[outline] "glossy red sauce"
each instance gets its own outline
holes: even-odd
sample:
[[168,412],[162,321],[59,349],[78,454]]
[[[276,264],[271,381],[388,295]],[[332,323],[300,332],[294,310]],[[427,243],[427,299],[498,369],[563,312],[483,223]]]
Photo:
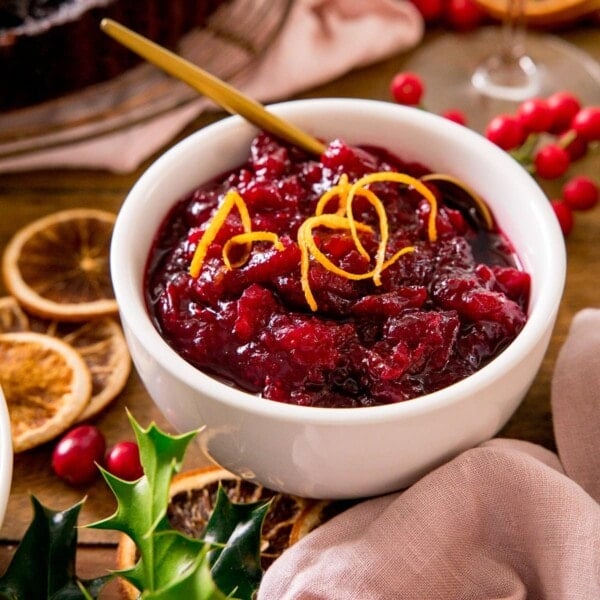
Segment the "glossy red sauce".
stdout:
[[[156,327],[168,343],[191,364],[242,389],[276,401],[319,407],[360,407],[398,402],[432,392],[465,378],[492,360],[516,337],[526,320],[530,278],[518,268],[510,242],[499,231],[487,232],[471,223],[469,215],[453,207],[448,190],[435,189],[439,204],[437,242],[428,242],[427,223],[430,207],[420,194],[395,183],[379,183],[371,185],[385,205],[390,227],[389,255],[409,244],[417,247],[384,271],[380,287],[369,280],[354,281],[336,275],[312,260],[308,278],[319,309],[310,311],[300,284],[300,251],[296,241],[297,228],[314,210],[319,197],[346,173],[352,181],[368,173],[391,169],[419,177],[429,171],[422,165],[406,163],[382,149],[349,147],[339,140],[332,143],[319,161],[262,133],[253,141],[247,163],[198,189],[175,205],[158,233],[149,258],[146,276],[146,302]],[[210,248],[198,279],[192,278],[188,271],[196,245],[223,195],[234,186],[249,207],[253,229],[277,232],[285,248],[281,252],[265,241],[255,244],[247,264],[227,271],[222,262],[222,245],[242,228],[237,211],[232,212]],[[319,229],[315,233],[320,250],[341,268],[358,273],[372,268],[356,249],[348,233]],[[358,200],[354,206],[354,218],[367,223],[378,223],[372,207]],[[376,249],[372,238],[362,241],[372,257]]]

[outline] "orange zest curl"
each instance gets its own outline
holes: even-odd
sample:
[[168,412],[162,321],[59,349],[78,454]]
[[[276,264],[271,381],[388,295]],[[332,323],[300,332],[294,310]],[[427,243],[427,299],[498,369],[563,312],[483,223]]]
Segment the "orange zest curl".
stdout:
[[353,191],[353,185],[348,194],[346,201],[346,212],[350,225],[350,232],[356,247],[360,254],[365,258],[370,260],[370,256],[366,251],[361,243],[357,233],[357,223],[353,216],[352,207],[352,203],[355,197],[363,197],[373,206],[378,216],[379,224],[379,243],[376,255],[376,265],[373,274],[373,279],[376,286],[381,285],[381,272],[385,258],[385,254],[389,235],[388,221],[384,205],[374,192],[368,189],[360,188]]
[[428,222],[428,236],[430,242],[435,242],[437,239],[436,219],[437,215],[437,201],[435,196],[427,186],[419,180],[406,174],[390,171],[383,171],[369,174],[356,181],[349,190],[347,200],[347,214],[351,217],[351,206],[354,196],[368,184],[376,182],[394,182],[404,184],[413,188],[423,196],[428,202],[430,206],[430,212]]
[[284,247],[277,234],[272,232],[264,231],[251,231],[235,235],[229,239],[224,246],[222,253],[223,261],[227,268],[230,269],[243,266],[249,257],[247,251],[242,258],[232,263],[229,257],[232,247],[239,245],[246,245],[246,249],[251,242],[262,241],[271,242],[278,251],[282,251]]
[[[414,246],[403,247],[386,261],[386,253],[389,236],[388,221],[384,203],[367,185],[377,182],[396,182],[413,188],[428,201],[430,208],[428,219],[428,239],[434,243],[437,238],[436,220],[437,212],[437,202],[435,196],[424,183],[406,174],[389,171],[384,171],[367,175],[350,184],[347,174],[342,174],[337,184],[325,192],[316,204],[315,214],[305,219],[298,229],[297,240],[301,254],[300,265],[301,286],[310,310],[316,311],[318,306],[310,287],[309,278],[310,261],[311,257],[329,271],[339,276],[356,281],[372,279],[375,285],[381,285],[381,274],[401,257],[416,250]],[[189,270],[191,277],[198,278],[208,250],[233,208],[238,209],[244,232],[231,237],[224,245],[222,253],[223,262],[228,269],[240,267],[247,261],[254,241],[271,242],[279,252],[285,248],[276,233],[267,231],[252,231],[250,215],[243,199],[236,190],[229,190],[213,216],[196,249]],[[335,230],[348,231],[358,252],[371,263],[372,258],[365,249],[359,237],[359,233],[375,234],[373,228],[355,219],[353,213],[353,202],[357,197],[365,199],[374,209],[378,217],[379,237],[374,268],[364,273],[352,273],[336,265],[318,248],[313,236],[313,230],[319,227]],[[242,257],[233,262],[230,257],[232,249],[237,246],[244,246]],[[336,212],[324,213],[331,202],[337,198]]]
[[[303,222],[298,231],[298,244],[301,251],[301,285],[308,304],[312,311],[316,311],[318,307],[311,290],[308,278],[310,255],[327,269],[336,274],[354,280],[359,280],[371,278],[373,273],[357,274],[343,270],[328,259],[318,248],[314,241],[312,230],[321,226],[336,230],[350,230],[350,223],[347,218],[336,214],[322,214],[309,217]],[[372,229],[368,226],[358,222],[355,227],[362,231],[372,233]]]
[[[233,189],[227,192],[221,204],[213,216],[207,228],[199,242],[192,259],[189,270],[191,277],[195,278],[199,277],[201,269],[209,247],[226,221],[227,217],[234,207],[237,208],[241,218],[243,228],[246,233],[251,232],[251,219],[246,204],[238,192]],[[250,245],[248,242],[245,249],[246,255],[250,252]],[[243,262],[248,259],[246,257]]]
[[315,215],[318,216],[322,214],[329,203],[333,198],[338,197],[338,207],[336,214],[343,216],[346,210],[346,201],[347,195],[352,185],[348,181],[348,176],[344,173],[340,177],[339,181],[336,185],[325,192],[320,198],[315,209]]

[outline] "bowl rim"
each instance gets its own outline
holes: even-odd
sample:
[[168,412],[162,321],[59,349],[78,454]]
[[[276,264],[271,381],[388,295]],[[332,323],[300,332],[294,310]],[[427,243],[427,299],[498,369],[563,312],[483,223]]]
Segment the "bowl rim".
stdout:
[[12,480],[13,458],[12,437],[8,409],[1,385],[0,385],[0,525],[2,524],[8,502]]
[[544,231],[543,245],[547,250],[546,260],[552,260],[552,277],[544,283],[544,291],[516,339],[492,361],[468,377],[438,391],[409,400],[385,405],[341,409],[337,408],[307,407],[277,402],[240,390],[205,373],[188,363],[169,346],[152,324],[141,290],[137,290],[121,258],[127,255],[127,245],[130,239],[120,233],[138,221],[136,200],[150,193],[161,172],[175,164],[188,150],[195,147],[207,136],[217,136],[233,128],[250,127],[241,117],[231,116],[206,126],[175,144],[150,165],[133,186],[123,204],[116,221],[111,248],[111,269],[117,302],[124,322],[141,344],[166,371],[200,393],[213,397],[219,396],[219,402],[245,412],[279,421],[291,421],[315,425],[346,425],[388,422],[398,417],[416,417],[456,403],[481,389],[486,380],[494,382],[516,367],[532,350],[552,326],[562,295],[566,272],[566,255],[563,236],[542,190],[525,169],[514,169],[514,160],[505,152],[474,131],[422,110],[381,101],[350,98],[322,98],[287,101],[269,105],[270,111],[283,112],[289,119],[303,110],[335,107],[366,110],[407,112],[411,120],[426,126],[434,125],[443,133],[454,135],[459,129],[464,139],[490,154],[495,164],[507,168],[512,165],[512,182],[537,199],[533,208],[538,216],[549,224]]

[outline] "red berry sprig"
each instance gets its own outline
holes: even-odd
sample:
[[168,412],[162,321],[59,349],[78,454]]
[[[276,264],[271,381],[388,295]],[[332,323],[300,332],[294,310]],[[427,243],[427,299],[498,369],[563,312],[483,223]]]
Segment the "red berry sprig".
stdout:
[[479,4],[474,0],[410,0],[421,15],[426,26],[435,24],[436,25],[442,24],[451,29],[462,31],[472,30],[485,23],[488,18],[487,14]]
[[535,173],[540,177],[544,179],[554,179],[559,177],[567,171],[570,165],[571,160],[567,151],[559,145],[553,143],[544,146],[537,151],[534,156],[534,163]]
[[[569,92],[563,91],[554,94],[547,99],[535,98],[520,103],[515,115],[501,115],[491,120],[484,134],[488,139],[509,152],[539,179],[551,180],[565,175],[573,163],[585,155],[591,145],[600,141],[600,107],[588,106],[583,108],[578,98]],[[563,186],[561,197],[550,201],[565,237],[572,231],[575,221],[573,211],[589,210],[598,203],[598,186],[591,178],[575,176]],[[522,131],[519,138],[519,125]]]
[[[546,98],[531,98],[521,103],[514,114],[499,114],[487,124],[484,134],[489,140],[508,152],[526,168],[531,174],[539,179],[550,180],[566,175],[570,167],[600,141],[600,106],[582,106],[580,100],[573,94],[567,91],[560,91]],[[598,204],[599,196],[598,184],[588,177],[574,176],[563,185],[561,197],[550,201],[565,237],[574,227],[573,211],[589,210]],[[400,72],[393,77],[390,87],[393,99],[398,103],[412,106],[420,105],[426,86],[416,73]],[[463,112],[457,109],[444,111],[441,116],[466,126],[467,120]]]
[[510,115],[498,115],[492,119],[486,128],[485,135],[488,139],[503,149],[509,151],[522,146],[526,139],[527,133],[518,117]]

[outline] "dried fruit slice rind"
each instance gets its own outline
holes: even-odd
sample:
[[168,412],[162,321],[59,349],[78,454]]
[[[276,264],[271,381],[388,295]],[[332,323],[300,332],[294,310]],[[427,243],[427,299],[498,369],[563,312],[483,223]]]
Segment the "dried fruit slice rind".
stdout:
[[28,317],[22,309],[14,297],[10,296],[6,296],[1,298],[0,299],[0,334],[5,333],[29,331],[30,329],[30,322]]
[[4,252],[2,268],[6,286],[10,292],[26,310],[41,317],[66,321],[81,321],[100,316],[117,314],[117,307],[112,288],[109,269],[109,249],[112,230],[116,216],[108,211],[83,208],[57,212],[32,222],[17,232],[9,242]]
[[10,416],[14,451],[18,453],[32,448],[56,437],[72,425],[88,403],[91,393],[91,377],[88,368],[78,352],[66,343],[51,336],[30,332],[0,334],[0,381],[6,398]]
[[[200,535],[212,508],[215,493],[220,481],[233,502],[251,502],[272,498],[271,505],[263,526],[261,548],[263,568],[267,568],[285,549],[315,528],[324,520],[325,510],[331,503],[327,501],[317,501],[278,493],[251,482],[245,481],[226,470],[216,466],[209,466],[180,473],[174,476],[170,490],[169,518],[174,527],[192,536]],[[137,558],[135,544],[128,536],[122,535],[117,550],[117,569],[126,569],[133,566]],[[139,597],[139,591],[123,579],[119,579],[121,598],[134,600]],[[184,526],[181,521],[190,518],[192,522]]]
[[48,323],[45,333],[55,336],[66,342],[80,353],[90,371],[92,380],[92,393],[89,402],[77,420],[82,421],[92,418],[107,406],[121,392],[127,381],[131,370],[131,359],[123,332],[116,320],[110,317],[106,317],[89,321],[83,324],[67,324],[54,321]]
[[68,343],[81,354],[90,371],[92,379],[92,393],[88,404],[77,420],[84,421],[96,415],[118,396],[127,382],[131,368],[131,360],[126,341],[121,327],[117,321],[110,317],[95,319],[83,323],[64,323],[28,316],[22,309],[13,296],[0,297],[0,333],[31,331],[51,335]]

